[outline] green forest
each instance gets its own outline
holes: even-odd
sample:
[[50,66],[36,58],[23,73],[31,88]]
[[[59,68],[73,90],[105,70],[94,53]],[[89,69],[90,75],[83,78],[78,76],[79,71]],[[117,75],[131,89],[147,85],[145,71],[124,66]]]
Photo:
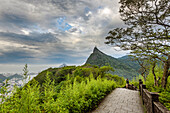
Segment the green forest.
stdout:
[[[3,113],[8,113],[6,112],[12,113],[35,112],[42,112],[71,113],[82,113],[89,112],[97,107],[103,98],[113,90],[118,87],[125,87],[125,79],[117,75],[113,75],[108,72],[114,71],[112,67],[108,66],[98,67],[98,66],[86,64],[82,66],[68,66],[60,68],[50,68],[41,72],[37,76],[22,87],[15,87],[15,88],[10,96],[4,96],[11,92],[7,92],[7,82],[1,89],[1,98],[2,100],[0,106],[0,112]],[[159,98],[162,103],[169,109],[170,109],[170,79],[168,79],[167,89],[161,88],[161,79],[158,82],[158,86],[153,87],[154,85],[154,77],[152,73],[152,68],[150,68],[149,73],[146,78],[146,81],[141,75],[136,77],[130,80],[130,84],[134,84],[134,86],[139,87],[139,79],[143,80],[149,90],[153,92],[159,92],[160,96]],[[162,78],[162,73],[163,73],[161,65],[157,65],[155,68],[155,73],[158,78]],[[24,66],[25,76],[29,71]]]
[[[0,106],[0,112],[3,113],[11,112],[9,113],[38,112],[45,112],[70,113],[80,113],[80,112],[84,113],[92,110],[97,107],[101,100],[115,88],[125,86],[125,82],[124,78],[116,75],[112,75],[107,72],[114,70],[109,66],[105,66],[101,67],[88,65],[84,65],[82,66],[69,66],[61,68],[50,68],[40,73],[31,81],[20,88],[16,87],[11,96],[4,96],[11,92],[7,92],[7,82],[1,89],[1,96],[2,100]],[[25,67],[25,76],[28,71]]]

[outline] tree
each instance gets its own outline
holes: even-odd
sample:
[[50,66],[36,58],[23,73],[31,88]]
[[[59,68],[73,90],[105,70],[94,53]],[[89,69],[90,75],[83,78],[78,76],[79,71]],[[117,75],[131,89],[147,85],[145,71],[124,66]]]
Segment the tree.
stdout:
[[28,65],[26,63],[23,70],[24,73],[23,76],[24,83],[26,83],[26,79],[28,78]]
[[134,58],[140,66],[139,73],[141,73],[141,74],[144,79],[145,82],[146,80],[147,75],[149,71],[148,67],[149,69],[149,63],[148,65],[147,59],[137,58],[134,57]]
[[158,81],[155,73],[156,61],[154,59],[152,63],[151,62],[152,68],[152,73],[154,77],[154,86],[158,86]]
[[117,46],[124,50],[131,50],[131,54],[137,57],[144,58],[150,57],[151,58],[159,60],[164,63],[164,73],[162,79],[162,87],[165,88],[167,83],[168,76],[170,75],[169,66],[170,68],[170,37],[169,33],[170,29],[170,17],[169,19],[170,13],[170,1],[168,0],[120,0],[120,8],[119,10],[121,18],[128,27],[126,28],[116,28],[109,32],[109,36],[106,37],[107,42],[104,43],[109,44],[113,46]]

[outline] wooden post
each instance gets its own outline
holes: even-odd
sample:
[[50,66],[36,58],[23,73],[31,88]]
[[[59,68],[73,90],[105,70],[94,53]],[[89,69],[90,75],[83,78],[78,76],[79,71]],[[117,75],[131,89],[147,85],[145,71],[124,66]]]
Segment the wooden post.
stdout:
[[146,85],[142,84],[141,87],[142,85],[141,90],[141,95],[143,104],[144,104],[143,93],[143,89],[146,89]]
[[151,92],[150,93],[152,97],[152,99],[154,102],[158,102],[159,100],[159,93]]
[[143,84],[143,83],[142,79],[139,79],[139,91],[141,96],[141,84]]
[[132,90],[134,90],[134,85],[132,83]]
[[154,92],[150,92],[151,97],[152,101],[152,113],[155,113],[154,110],[155,112],[154,107],[154,102],[159,102],[159,94]]

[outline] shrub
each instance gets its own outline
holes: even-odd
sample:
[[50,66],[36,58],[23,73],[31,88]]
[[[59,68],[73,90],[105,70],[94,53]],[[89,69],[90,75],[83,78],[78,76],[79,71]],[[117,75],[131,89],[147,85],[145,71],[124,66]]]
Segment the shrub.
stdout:
[[58,97],[56,101],[58,107],[56,108],[57,112],[72,112],[77,113],[86,112],[92,109],[97,106],[97,105],[104,96],[109,93],[109,92],[115,88],[115,86],[116,86],[114,81],[110,81],[105,79],[101,79],[100,76],[96,81],[92,76],[89,80],[89,78],[87,78],[87,83],[84,82],[84,81],[80,83],[75,79],[75,80],[73,84],[74,85],[70,84],[68,85],[62,89],[58,95]]
[[39,101],[40,93],[39,88],[40,88],[37,81],[33,80],[32,85],[28,84],[27,83],[27,87],[25,87],[19,90],[20,89],[16,89],[19,91],[17,92],[16,92],[7,99],[5,100],[3,104],[0,104],[0,112],[3,113],[8,113],[6,112],[15,113],[21,113],[28,112],[26,113],[33,112],[40,112],[40,99]]
[[159,98],[160,102],[164,104],[166,107],[166,108],[170,110],[170,88],[165,91],[161,92]]
[[50,79],[49,73],[47,71],[47,75],[45,81],[41,86],[44,89],[40,91],[40,86],[37,81],[33,80],[21,89],[17,88],[17,92],[14,92],[11,96],[11,97],[5,100],[4,103],[0,104],[0,112],[5,113],[30,113],[48,112],[51,113],[55,112],[60,113],[67,113],[71,112],[78,113],[82,113],[87,112],[91,110],[95,107],[97,106],[101,99],[116,87],[116,85],[114,81],[108,80],[99,76],[97,79],[94,79],[93,75],[91,72],[90,76],[81,81],[77,80],[78,77],[75,78],[73,84],[70,80],[68,74],[67,80],[60,82],[60,84],[56,86],[55,81]]

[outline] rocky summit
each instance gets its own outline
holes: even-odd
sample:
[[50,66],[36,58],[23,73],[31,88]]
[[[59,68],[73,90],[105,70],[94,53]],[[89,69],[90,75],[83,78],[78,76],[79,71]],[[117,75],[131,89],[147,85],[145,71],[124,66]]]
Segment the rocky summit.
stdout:
[[87,64],[96,65],[100,67],[105,66],[106,66],[110,65],[115,71],[111,74],[114,74],[125,77],[126,78],[132,79],[134,77],[139,75],[138,71],[140,67],[138,63],[136,61],[132,61],[130,57],[131,56],[124,56],[119,58],[115,58],[106,54],[101,51],[96,47],[94,47],[93,52],[88,58],[85,64]]

